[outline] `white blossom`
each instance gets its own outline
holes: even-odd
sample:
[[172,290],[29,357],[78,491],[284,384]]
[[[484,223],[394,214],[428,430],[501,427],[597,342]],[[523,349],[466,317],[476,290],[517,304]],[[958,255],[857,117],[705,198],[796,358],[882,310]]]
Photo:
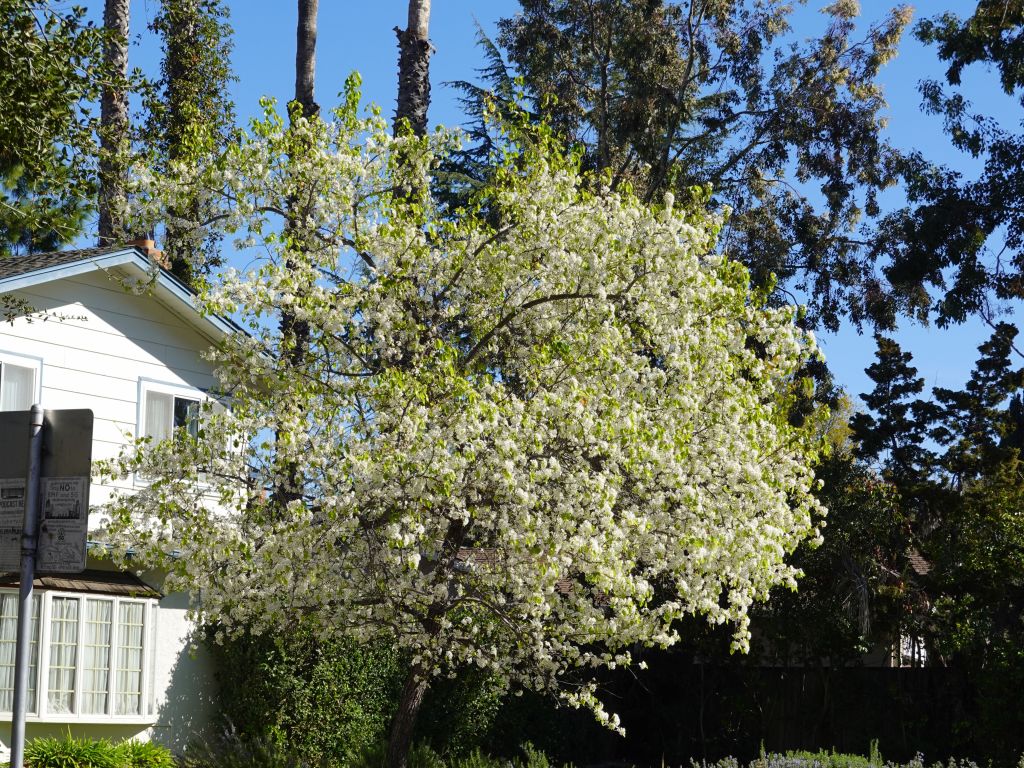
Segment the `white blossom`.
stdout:
[[[577,670],[630,664],[629,647],[677,642],[676,620],[688,613],[735,625],[736,648],[748,646],[747,609],[777,584],[793,585],[797,572],[784,560],[800,541],[817,535],[818,506],[813,497],[814,419],[798,429],[788,419],[801,365],[816,352],[813,339],[794,326],[795,309],[757,304],[742,266],[714,252],[719,219],[667,203],[656,211],[623,194],[598,189],[544,136],[505,135],[506,157],[469,210],[445,211],[414,190],[460,139],[443,131],[424,139],[391,137],[379,117],[360,119],[351,97],[329,122],[309,119],[289,129],[272,110],[223,155],[164,177],[145,175],[137,180],[136,215],[158,220],[185,191],[205,190],[221,228],[239,244],[254,243],[249,268],[224,271],[202,298],[206,311],[232,313],[252,335],[237,334],[211,353],[230,409],[208,412],[200,440],[183,435],[159,445],[144,443],[103,468],[110,477],[138,470],[155,481],[111,504],[110,539],[163,566],[197,598],[196,610],[224,630],[278,631],[299,619],[316,623],[322,633],[388,639],[408,651],[431,676],[469,664],[502,671],[523,686],[559,691],[569,705],[590,707],[613,729],[621,724],[602,709],[593,687],[564,686]],[[309,341],[296,360],[282,345],[281,311],[308,322]],[[272,491],[288,482],[290,467],[300,476],[293,500],[283,507]]]

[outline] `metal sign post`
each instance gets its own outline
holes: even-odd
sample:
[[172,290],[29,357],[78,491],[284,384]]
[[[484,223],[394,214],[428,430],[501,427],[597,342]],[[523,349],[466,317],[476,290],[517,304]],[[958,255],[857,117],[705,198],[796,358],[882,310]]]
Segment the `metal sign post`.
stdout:
[[37,540],[38,495],[42,465],[43,426],[44,416],[43,409],[37,404],[31,407],[28,467],[25,490],[24,520],[21,541],[21,560],[20,579],[11,736],[11,767],[22,768],[25,738],[25,719],[27,708],[27,698],[33,589]]
[[[30,661],[33,589],[37,563],[40,571],[79,573],[85,569],[88,519],[88,491],[90,482],[93,415],[89,410],[44,411],[39,405],[33,405],[30,412],[0,412],[0,435],[15,439],[0,439],[0,571],[16,571],[20,564],[19,599],[11,736],[11,768],[22,768],[23,763]],[[21,434],[29,437],[29,451],[18,438]]]

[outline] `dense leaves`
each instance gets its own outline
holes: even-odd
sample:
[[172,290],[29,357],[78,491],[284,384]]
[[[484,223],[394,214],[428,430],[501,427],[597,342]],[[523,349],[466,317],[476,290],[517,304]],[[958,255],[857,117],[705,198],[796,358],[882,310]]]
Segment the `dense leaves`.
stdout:
[[102,31],[85,22],[82,8],[56,9],[45,1],[0,0],[0,93],[4,94],[0,111],[0,257],[53,249],[80,233],[94,196],[93,177],[95,158],[94,126],[88,103],[97,98],[102,77]]

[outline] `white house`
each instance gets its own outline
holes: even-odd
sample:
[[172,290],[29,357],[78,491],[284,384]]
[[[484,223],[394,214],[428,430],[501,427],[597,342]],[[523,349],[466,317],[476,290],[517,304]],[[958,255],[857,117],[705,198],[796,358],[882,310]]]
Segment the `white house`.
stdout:
[[[115,456],[131,435],[166,436],[175,427],[189,428],[195,417],[195,406],[215,384],[210,365],[200,353],[236,329],[229,321],[198,313],[190,290],[168,273],[154,268],[146,251],[131,247],[110,247],[42,254],[0,261],[0,296],[20,298],[38,312],[0,323],[0,410],[26,410],[36,401],[48,409],[90,408],[94,413],[93,460]],[[159,573],[122,573],[90,553],[88,570],[80,575],[41,575],[35,585],[39,619],[34,626],[27,737],[66,734],[159,740],[178,752],[213,720],[215,712],[213,671],[201,648],[196,652],[184,594],[162,594]],[[10,721],[15,645],[17,573],[0,578],[0,722]],[[111,488],[93,484],[89,499],[94,508],[108,499]],[[0,748],[9,750],[10,729],[0,725]],[[150,282],[149,291],[135,292],[125,286]],[[0,435],[3,440],[24,439],[14,435]]]

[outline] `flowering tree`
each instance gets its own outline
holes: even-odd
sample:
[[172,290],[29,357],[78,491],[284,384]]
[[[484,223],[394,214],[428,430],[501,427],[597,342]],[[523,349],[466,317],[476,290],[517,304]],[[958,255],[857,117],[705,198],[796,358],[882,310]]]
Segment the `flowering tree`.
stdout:
[[[813,425],[793,426],[787,416],[802,387],[796,372],[816,348],[793,323],[795,309],[769,307],[748,289],[746,270],[713,252],[720,222],[699,211],[647,207],[580,174],[575,156],[563,153],[544,129],[506,128],[505,153],[468,210],[438,211],[424,191],[429,170],[458,142],[453,134],[391,137],[379,115],[358,118],[358,95],[350,84],[345,104],[327,121],[294,116],[289,126],[270,107],[245,138],[209,162],[139,182],[137,214],[145,220],[165,219],[179,198],[203,193],[219,227],[254,251],[252,271],[226,271],[201,298],[206,311],[234,316],[249,327],[212,352],[230,410],[209,413],[197,438],[182,433],[159,445],[144,441],[103,469],[108,476],[141,471],[153,482],[111,504],[110,537],[169,569],[172,584],[203,594],[198,611],[228,632],[243,627],[266,632],[305,619],[327,634],[389,639],[410,655],[411,669],[391,734],[390,761],[402,764],[420,701],[432,678],[471,664],[499,671],[525,687],[556,692],[568,705],[589,707],[614,728],[582,670],[628,664],[633,643],[668,646],[678,639],[672,622],[687,613],[736,624],[735,646],[746,648],[749,604],[797,575],[783,557],[816,530],[810,464],[816,449]],[[286,311],[309,327],[299,356],[276,321]]]

